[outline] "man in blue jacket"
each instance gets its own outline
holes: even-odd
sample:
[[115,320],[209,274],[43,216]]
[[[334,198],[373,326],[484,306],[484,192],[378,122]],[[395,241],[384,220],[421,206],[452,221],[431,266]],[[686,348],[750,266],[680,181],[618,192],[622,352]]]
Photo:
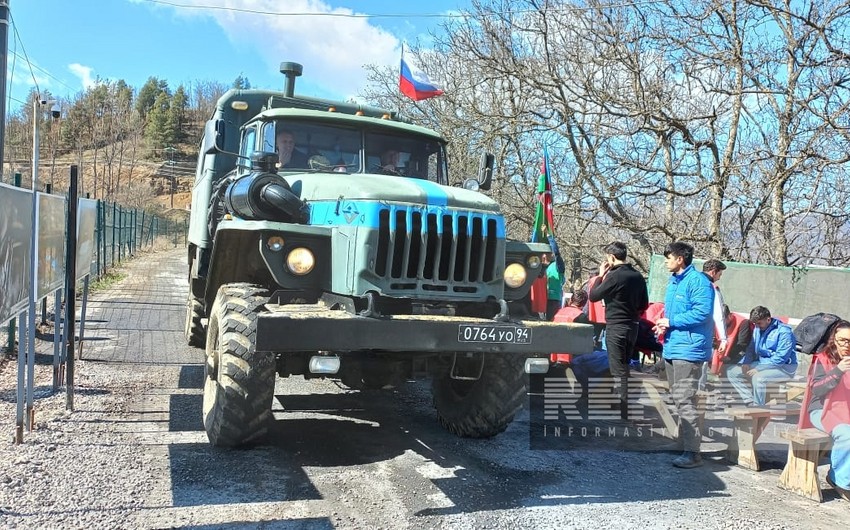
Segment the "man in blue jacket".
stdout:
[[742,398],[746,406],[765,406],[767,384],[788,381],[793,378],[797,368],[796,339],[790,327],[772,316],[769,310],[762,306],[756,306],[750,312],[750,321],[754,323],[753,337],[745,354],[736,366],[728,367],[727,376],[730,383]]
[[672,274],[668,282],[665,300],[665,315],[656,322],[656,333],[663,334],[663,356],[671,394],[680,420],[679,437],[682,442],[684,453],[671,462],[675,467],[691,468],[703,465],[700,453],[701,435],[699,427],[696,397],[700,377],[704,363],[710,360],[714,333],[713,319],[714,289],[708,277],[692,266],[694,247],[683,242],[672,242],[664,249],[665,265]]

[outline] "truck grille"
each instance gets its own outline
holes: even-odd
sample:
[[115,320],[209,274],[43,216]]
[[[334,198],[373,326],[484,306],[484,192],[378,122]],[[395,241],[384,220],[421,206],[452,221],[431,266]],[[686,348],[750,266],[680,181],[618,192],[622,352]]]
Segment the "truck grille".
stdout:
[[393,289],[414,289],[418,286],[425,290],[475,293],[479,283],[492,281],[496,273],[496,256],[498,240],[496,217],[484,214],[467,212],[434,213],[402,208],[383,209],[379,214],[379,234],[375,270],[376,275],[389,280]]

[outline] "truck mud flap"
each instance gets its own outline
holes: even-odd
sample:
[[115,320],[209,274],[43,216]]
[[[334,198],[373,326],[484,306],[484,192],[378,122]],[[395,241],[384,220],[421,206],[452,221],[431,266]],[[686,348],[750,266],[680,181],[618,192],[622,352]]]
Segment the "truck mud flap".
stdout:
[[576,354],[591,353],[593,346],[593,326],[584,324],[544,322],[529,320],[505,322],[468,317],[458,317],[407,315],[379,318],[364,317],[315,305],[266,305],[267,311],[258,316],[256,346],[257,351],[290,352],[336,351],[358,351],[369,350],[403,352],[503,352],[545,356],[554,351],[566,351]]

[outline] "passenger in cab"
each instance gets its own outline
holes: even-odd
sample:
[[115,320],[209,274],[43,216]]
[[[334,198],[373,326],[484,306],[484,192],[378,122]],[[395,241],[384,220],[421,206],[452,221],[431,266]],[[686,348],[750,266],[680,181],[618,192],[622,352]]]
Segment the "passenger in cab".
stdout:
[[393,149],[387,149],[382,152],[380,158],[380,165],[378,169],[380,173],[388,175],[401,175],[400,170],[400,151]]

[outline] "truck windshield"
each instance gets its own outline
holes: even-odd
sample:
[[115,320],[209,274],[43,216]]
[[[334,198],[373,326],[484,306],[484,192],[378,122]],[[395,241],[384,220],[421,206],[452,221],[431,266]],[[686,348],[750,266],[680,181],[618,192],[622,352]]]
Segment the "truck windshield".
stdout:
[[290,120],[280,120],[268,123],[264,128],[261,149],[278,153],[282,170],[351,173],[375,173],[428,180],[447,185],[446,161],[443,145],[434,139],[401,132],[365,130],[333,124]]

